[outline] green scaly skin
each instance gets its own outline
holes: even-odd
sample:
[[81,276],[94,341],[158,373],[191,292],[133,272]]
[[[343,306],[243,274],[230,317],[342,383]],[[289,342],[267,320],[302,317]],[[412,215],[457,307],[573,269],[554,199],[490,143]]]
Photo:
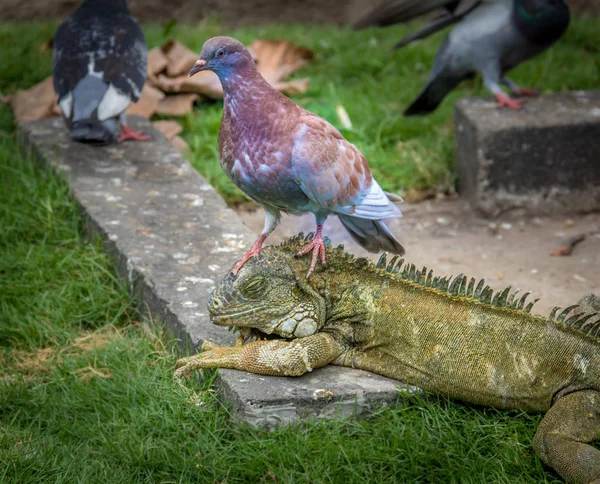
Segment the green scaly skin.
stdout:
[[295,256],[305,242],[301,234],[276,247],[266,247],[259,256],[247,262],[236,276],[229,275],[210,293],[209,310],[214,324],[237,327],[246,341],[257,336],[271,337],[243,344],[242,337],[234,348],[205,343],[200,354],[179,361],[176,376],[182,377],[199,368],[233,368],[259,374],[297,376],[330,363],[374,372],[470,403],[506,409],[547,412],[535,435],[534,446],[541,459],[569,482],[600,483],[600,451],[587,444],[600,437],[600,321],[596,314],[572,314],[573,307],[545,318],[530,313],[533,303],[525,304],[527,294],[519,298],[507,288],[499,294],[461,275],[453,279],[435,277],[410,265],[402,269],[395,259],[387,265],[384,254],[377,266],[365,259],[356,259],[341,248],[327,250],[328,265],[306,279],[309,260]]

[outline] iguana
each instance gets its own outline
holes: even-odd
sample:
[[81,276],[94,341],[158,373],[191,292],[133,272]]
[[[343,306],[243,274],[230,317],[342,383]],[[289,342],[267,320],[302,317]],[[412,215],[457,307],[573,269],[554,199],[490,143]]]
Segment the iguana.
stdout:
[[[600,438],[600,319],[597,314],[577,313],[574,305],[560,312],[556,307],[547,319],[530,313],[534,301],[525,305],[529,292],[518,298],[509,287],[495,294],[490,287],[461,275],[451,278],[433,276],[432,271],[418,270],[411,264],[405,265],[395,257],[387,264],[385,253],[376,264],[346,253],[342,247],[327,249],[328,266],[306,278],[308,260],[295,256],[305,241],[301,233],[276,247],[269,247],[245,265],[236,276],[229,274],[211,292],[208,309],[214,324],[239,328],[242,336],[235,347],[223,347],[205,341],[200,354],[179,360],[175,376],[182,377],[199,368],[233,368],[259,374],[298,376],[330,363],[370,371],[466,402],[506,409],[546,412],[534,437],[534,447],[540,458],[569,482],[600,483],[600,451],[587,443]],[[259,335],[278,338],[243,342]]]

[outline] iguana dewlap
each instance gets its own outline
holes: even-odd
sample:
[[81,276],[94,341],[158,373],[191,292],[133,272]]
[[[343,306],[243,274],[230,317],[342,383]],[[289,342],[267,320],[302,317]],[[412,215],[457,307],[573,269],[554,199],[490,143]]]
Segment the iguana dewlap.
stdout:
[[294,256],[305,241],[299,235],[276,247],[265,248],[259,257],[248,262],[235,277],[230,274],[211,292],[209,308],[214,324],[238,327],[245,336],[265,334],[279,339],[259,340],[227,348],[204,342],[201,354],[179,360],[176,376],[185,376],[197,368],[233,368],[259,374],[297,376],[330,363],[374,372],[470,403],[500,408],[547,412],[534,437],[534,447],[542,460],[570,482],[600,482],[600,451],[587,444],[600,438],[600,318],[593,314],[573,314],[573,306],[544,318],[530,313],[533,303],[525,304],[527,296],[517,297],[508,289],[496,294],[488,287],[460,275],[453,279],[435,277],[425,269],[418,272],[413,264],[401,269],[395,258],[386,266],[385,254],[376,266],[366,259],[356,259],[341,248],[328,249],[328,267],[306,279],[308,261]]

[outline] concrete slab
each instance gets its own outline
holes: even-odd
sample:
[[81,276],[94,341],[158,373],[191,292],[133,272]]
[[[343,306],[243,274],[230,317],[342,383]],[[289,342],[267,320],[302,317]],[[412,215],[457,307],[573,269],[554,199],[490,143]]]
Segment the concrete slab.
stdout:
[[[147,120],[133,116],[129,118],[131,128],[151,134],[150,142],[128,142],[115,146],[101,148],[72,142],[60,118],[23,123],[19,129],[23,146],[40,160],[52,166],[68,180],[72,193],[85,215],[90,232],[99,234],[115,260],[119,273],[128,280],[144,312],[163,323],[184,347],[188,342],[196,349],[205,339],[224,344],[234,344],[233,334],[210,323],[206,307],[208,291],[253,242],[255,236],[226,205],[218,194]],[[280,423],[291,423],[300,418],[340,416],[368,412],[374,407],[397,400],[399,382],[363,371],[337,367],[326,367],[299,378],[263,377],[233,370],[219,370],[216,382],[218,388],[237,417],[252,424],[269,429]]]
[[600,210],[600,100],[600,91],[578,91],[528,98],[520,111],[497,109],[491,98],[470,98],[457,101],[455,112],[456,138],[456,165],[460,194],[471,202],[473,208],[491,216],[521,207],[533,214],[546,214],[589,212]]

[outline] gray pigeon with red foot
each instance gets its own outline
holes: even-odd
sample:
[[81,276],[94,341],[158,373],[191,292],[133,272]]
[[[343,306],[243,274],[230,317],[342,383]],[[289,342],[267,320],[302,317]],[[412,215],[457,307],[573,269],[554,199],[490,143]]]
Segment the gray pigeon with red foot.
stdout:
[[538,90],[522,88],[507,77],[506,73],[516,66],[546,50],[561,37],[568,27],[570,16],[569,9],[563,0],[397,0],[384,3],[358,21],[353,27],[359,29],[374,25],[383,26],[410,21],[420,15],[441,9],[443,13],[422,28],[398,42],[395,48],[404,46],[418,39],[423,38],[447,26],[458,22],[443,42],[435,58],[434,65],[426,85],[415,101],[405,110],[405,116],[422,115],[434,111],[448,93],[464,80],[478,72],[482,75],[484,84],[495,96],[499,107],[519,109],[524,101],[507,96],[500,87],[501,83],[507,86],[513,95],[536,95]]
[[[103,145],[126,140],[146,140],[150,137],[131,130],[126,123],[126,110],[131,103],[139,100],[147,73],[147,48],[143,34],[136,20],[128,11],[125,0],[85,0],[81,6],[59,26],[53,41],[53,81],[58,103],[72,138],[77,141]],[[120,137],[115,136],[120,126]]]
[[388,251],[400,255],[404,253],[403,247],[389,230],[382,219],[401,216],[394,202],[401,201],[400,197],[384,192],[372,176],[367,161],[361,152],[344,138],[338,130],[325,120],[299,106],[272,87],[260,74],[253,59],[243,44],[231,37],[216,37],[207,41],[202,48],[199,59],[189,73],[190,77],[202,70],[211,70],[217,74],[223,87],[224,95],[223,115],[218,140],[219,157],[222,168],[237,186],[265,209],[265,227],[252,247],[234,267],[232,271],[235,275],[247,260],[259,254],[265,240],[278,224],[281,211],[293,214],[314,213],[316,220],[316,231],[312,240],[298,255],[302,255],[312,252],[312,261],[307,277],[313,272],[319,259],[325,265],[325,244],[322,233],[324,221],[331,214],[337,215],[354,240],[370,252]]

